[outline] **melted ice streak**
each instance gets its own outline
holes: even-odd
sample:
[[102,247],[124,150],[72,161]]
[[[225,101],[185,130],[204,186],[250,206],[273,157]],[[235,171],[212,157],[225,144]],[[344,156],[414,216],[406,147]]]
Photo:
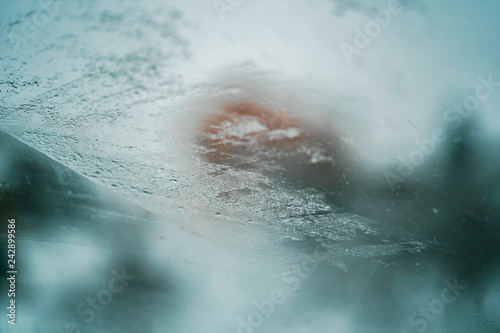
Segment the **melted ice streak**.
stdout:
[[[251,141],[251,139],[255,137],[251,134],[268,131],[268,128],[257,120],[255,119],[243,119],[234,123],[229,121],[224,123],[220,126],[212,126],[215,128],[220,128],[221,130],[216,134],[212,134],[208,136],[212,139],[220,141],[224,143],[230,143],[234,140],[229,140],[225,138],[231,137],[241,139],[239,140]],[[235,144],[239,144],[236,141]]]
[[298,137],[302,134],[301,133],[300,129],[296,128],[289,128],[285,129],[281,129],[269,131],[268,136],[269,140],[281,140],[287,138],[291,139],[292,138]]
[[[255,139],[257,133],[265,135],[270,141],[277,140],[281,140],[287,138],[293,138],[298,137],[302,134],[299,128],[291,128],[271,130],[256,119],[252,118],[248,119],[244,119],[233,122],[226,122],[219,126],[214,126],[212,127],[222,129],[216,134],[209,134],[210,139],[219,141],[223,143],[232,143],[233,145],[244,144],[250,146],[253,146],[257,143]],[[240,139],[240,142],[236,142],[232,139],[225,139],[229,137]],[[249,143],[245,144],[245,141]]]

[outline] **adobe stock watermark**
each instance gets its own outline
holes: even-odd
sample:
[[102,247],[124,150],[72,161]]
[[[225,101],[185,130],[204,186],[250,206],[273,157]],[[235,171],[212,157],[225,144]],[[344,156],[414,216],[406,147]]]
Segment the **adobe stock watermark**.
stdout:
[[[460,284],[457,277],[453,282],[453,283],[445,279],[443,282],[447,286],[441,290],[440,297],[431,300],[427,306],[421,307],[407,318],[410,326],[414,327],[417,332],[422,333],[428,328],[430,322],[436,321],[437,316],[441,315],[446,310],[446,306],[456,301],[457,299],[467,287],[467,284]],[[408,333],[407,330],[401,333]]]
[[35,36],[38,30],[46,26],[59,12],[61,4],[67,1],[65,0],[39,0],[37,3],[37,8],[33,10],[32,14],[22,20],[19,24],[15,24],[8,37],[9,43],[16,47],[26,43]]
[[[95,320],[96,316],[96,312],[98,313],[103,311],[105,306],[108,306],[113,300],[114,295],[120,294],[130,282],[135,279],[135,276],[126,274],[125,268],[122,268],[120,272],[113,269],[110,271],[113,277],[109,279],[107,285],[96,293],[94,297],[87,297],[85,301],[78,304],[75,311],[83,319],[86,324],[88,324]],[[82,330],[76,322],[68,322],[64,328],[66,333],[82,333]]]
[[213,0],[212,4],[218,16],[220,21],[224,21],[225,19],[225,15],[227,12],[231,12],[243,2],[243,0]]
[[400,15],[403,11],[403,7],[400,0],[390,0],[387,5],[387,9],[380,10],[375,17],[375,19],[369,21],[365,24],[364,29],[362,29],[356,26],[354,29],[354,35],[352,43],[341,42],[339,46],[348,64],[352,62],[352,57],[354,54],[358,54],[372,42],[372,39],[376,38],[381,33],[382,29],[390,25],[394,15]]
[[290,300],[293,293],[298,291],[303,281],[307,280],[317,269],[319,264],[331,258],[332,252],[320,251],[321,247],[317,247],[312,255],[306,259],[299,265],[295,265],[293,268],[282,273],[282,285],[269,293],[269,297],[261,301],[255,300],[253,303],[254,310],[250,311],[246,318],[239,316],[236,319],[237,322],[236,333],[253,333],[255,329],[263,325],[266,319],[270,318],[274,314],[276,307],[285,303]]
[[[396,191],[399,185],[405,182],[406,179],[414,174],[415,168],[424,164],[425,160],[435,152],[438,144],[443,143],[448,140],[442,127],[437,127],[432,132],[429,138],[415,141],[416,148],[406,158],[401,155],[398,158],[398,162],[397,174],[388,171],[384,173],[385,180],[392,192]],[[445,111],[442,118],[445,123],[451,123],[452,128],[456,130],[462,125],[464,119],[469,118],[472,114],[480,109],[481,103],[490,98],[497,88],[500,88],[500,81],[497,82],[493,81],[493,77],[491,73],[487,79],[482,76],[478,76],[479,83],[476,87],[473,94],[466,97],[462,103],[456,103]]]

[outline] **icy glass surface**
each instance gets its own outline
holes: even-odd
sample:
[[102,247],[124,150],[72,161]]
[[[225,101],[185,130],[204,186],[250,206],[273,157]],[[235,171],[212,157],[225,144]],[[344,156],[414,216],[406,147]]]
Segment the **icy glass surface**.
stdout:
[[[63,1],[1,1],[0,28],[0,130],[5,132],[3,156],[0,167],[4,191],[22,199],[24,191],[38,193],[19,206],[32,221],[24,237],[26,274],[25,317],[18,316],[19,326],[26,331],[111,332],[444,332],[497,332],[499,305],[498,243],[500,86],[499,52],[499,4],[495,1],[360,1],[356,0],[272,1]],[[137,280],[89,322],[76,309],[88,296],[93,297],[115,272],[127,266]],[[412,316],[435,299],[440,300],[443,287],[467,282],[468,288],[459,290],[445,310]],[[475,94],[480,83],[483,96],[476,111],[449,111]],[[286,300],[266,308],[275,290],[286,290]],[[36,170],[12,167],[33,160],[42,165]],[[35,204],[54,208],[26,213]],[[2,208],[7,216],[12,205],[5,198]],[[329,254],[321,260],[315,257],[319,248]],[[417,166],[400,162],[422,157]],[[32,185],[25,175],[40,179]]]

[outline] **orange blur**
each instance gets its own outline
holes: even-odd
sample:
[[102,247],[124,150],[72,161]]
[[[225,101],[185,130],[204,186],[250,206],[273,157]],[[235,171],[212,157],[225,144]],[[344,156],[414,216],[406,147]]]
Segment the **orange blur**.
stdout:
[[[208,148],[214,149],[217,155],[236,153],[239,147],[247,146],[252,144],[260,146],[274,145],[283,148],[293,148],[309,139],[306,133],[307,128],[301,121],[289,114],[282,111],[267,109],[258,104],[247,102],[240,102],[238,103],[229,103],[222,106],[219,113],[212,115],[204,121],[202,129],[203,133],[202,143]],[[237,135],[237,133],[232,133],[230,129],[249,121],[253,121],[261,125],[258,129],[248,131],[242,135]],[[290,137],[283,137],[273,138],[269,135],[271,131],[293,129],[297,130],[297,135]]]
[[282,171],[282,175],[302,184],[310,186],[324,186],[328,183],[336,183],[345,171],[348,165],[345,152],[340,139],[332,129],[328,130],[328,125],[307,123],[296,117],[286,112],[265,107],[257,103],[247,102],[229,102],[218,107],[218,112],[212,114],[202,120],[200,141],[201,145],[208,149],[204,155],[211,162],[231,165],[245,168],[252,167],[267,172],[270,164]]

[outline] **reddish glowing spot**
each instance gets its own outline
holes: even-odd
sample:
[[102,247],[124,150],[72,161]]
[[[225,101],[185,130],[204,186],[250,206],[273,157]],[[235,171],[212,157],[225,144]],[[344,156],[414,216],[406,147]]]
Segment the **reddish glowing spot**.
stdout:
[[256,149],[271,146],[279,147],[285,149],[294,149],[300,144],[308,140],[307,127],[299,120],[295,117],[285,112],[266,108],[258,104],[246,102],[224,104],[221,108],[220,106],[220,112],[212,115],[203,122],[203,143],[206,147],[214,149],[217,154],[228,154],[235,153],[243,149]]
[[216,109],[218,110],[202,120],[200,142],[207,150],[204,155],[211,162],[226,164],[242,167],[254,167],[264,172],[271,171],[267,168],[271,165],[282,175],[308,185],[320,184],[322,186],[327,181],[335,181],[341,177],[346,168],[345,155],[341,147],[340,140],[333,130],[327,130],[327,126],[322,124],[312,125],[284,111],[264,107],[260,104],[249,102],[225,103]]

